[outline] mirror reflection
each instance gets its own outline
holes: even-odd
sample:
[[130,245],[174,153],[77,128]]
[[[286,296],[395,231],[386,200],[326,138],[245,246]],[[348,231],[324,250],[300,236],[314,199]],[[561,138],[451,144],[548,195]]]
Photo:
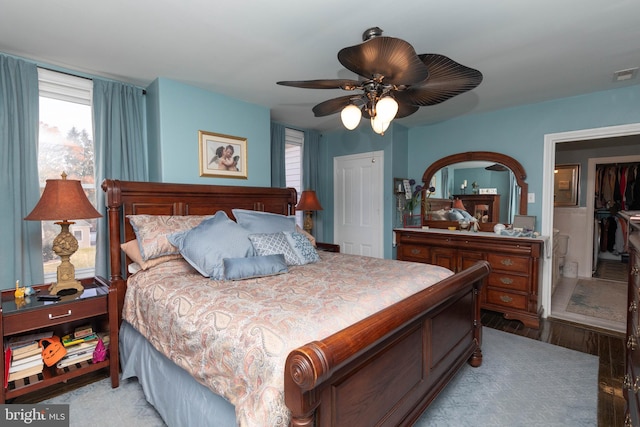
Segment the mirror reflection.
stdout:
[[[454,154],[440,159],[428,166],[423,175],[422,181],[436,190],[421,211],[423,215],[423,225],[439,228],[454,228],[460,220],[465,221],[471,217],[475,218],[483,231],[491,231],[495,224],[512,224],[516,215],[527,215],[527,205],[526,200],[528,189],[525,171],[521,164],[512,157],[500,153],[479,151]],[[461,213],[464,218],[450,218],[454,213]]]
[[461,201],[465,210],[482,222],[497,222],[505,224],[512,223],[514,215],[519,214],[519,200],[520,188],[517,184],[514,173],[503,165],[497,163],[482,161],[471,161],[453,164],[438,170],[434,175],[436,184],[442,183],[442,185],[434,185],[436,192],[432,195],[435,197]]

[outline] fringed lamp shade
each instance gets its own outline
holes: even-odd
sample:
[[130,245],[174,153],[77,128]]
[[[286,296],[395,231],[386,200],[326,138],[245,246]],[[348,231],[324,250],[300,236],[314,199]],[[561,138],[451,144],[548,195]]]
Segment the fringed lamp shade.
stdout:
[[306,190],[302,192],[299,202],[296,207],[297,210],[305,211],[305,217],[303,225],[304,230],[310,233],[313,228],[312,211],[323,210],[323,209],[318,199],[315,191],[311,190]]
[[78,242],[74,235],[69,232],[70,219],[84,219],[97,218],[102,216],[89,201],[82,188],[80,181],[76,180],[67,180],[65,172],[59,180],[47,179],[44,191],[38,203],[29,215],[24,218],[25,220],[54,221],[61,226],[62,230],[53,242],[53,251],[63,260],[57,269],[57,283],[52,284],[49,290],[50,294],[55,295],[63,289],[74,289],[81,292],[83,288],[79,281],[75,280],[75,269],[69,258],[78,250]]

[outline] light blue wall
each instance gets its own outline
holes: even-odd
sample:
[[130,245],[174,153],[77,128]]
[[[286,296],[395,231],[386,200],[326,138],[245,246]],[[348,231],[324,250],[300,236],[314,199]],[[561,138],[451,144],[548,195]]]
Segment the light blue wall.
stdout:
[[[147,89],[150,164],[151,180],[164,182],[254,186],[270,186],[271,175],[270,158],[270,112],[268,108],[259,106],[164,78],[158,78]],[[248,179],[199,177],[199,153],[198,134],[199,130],[247,138]]]
[[[543,162],[544,140],[545,134],[627,124],[640,122],[640,85],[623,88],[506,109],[484,114],[466,116],[433,125],[413,128],[409,129],[408,171],[411,176],[421,176],[427,166],[437,159],[456,153],[468,151],[495,151],[512,156],[522,164],[528,175],[529,192],[535,193],[536,203],[528,205],[528,214],[540,217],[542,208]],[[537,221],[538,227],[541,221]]]

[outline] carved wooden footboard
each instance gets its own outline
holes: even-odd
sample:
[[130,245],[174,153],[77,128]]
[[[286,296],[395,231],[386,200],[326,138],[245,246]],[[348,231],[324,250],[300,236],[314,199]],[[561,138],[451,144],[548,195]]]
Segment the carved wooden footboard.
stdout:
[[293,415],[292,426],[397,426],[412,425],[424,410],[467,360],[474,368],[482,362],[479,296],[481,281],[490,271],[488,263],[483,261],[468,269],[447,279],[321,341],[312,342],[290,353],[285,370],[285,400]]
[[[398,426],[411,425],[466,361],[477,367],[482,362],[479,290],[483,279],[491,271],[488,262],[481,261],[473,266],[395,304],[327,338],[304,345],[289,354],[285,368],[285,401],[292,413],[291,426],[370,426],[379,425]],[[212,214],[222,209],[232,217],[231,208],[253,209],[288,215],[295,214],[296,192],[292,189],[151,183],[106,180],[102,185],[106,195],[109,224],[111,283],[118,288],[120,313],[126,289],[127,265],[130,261],[121,251],[120,244],[136,237],[126,217],[131,214],[193,215]]]

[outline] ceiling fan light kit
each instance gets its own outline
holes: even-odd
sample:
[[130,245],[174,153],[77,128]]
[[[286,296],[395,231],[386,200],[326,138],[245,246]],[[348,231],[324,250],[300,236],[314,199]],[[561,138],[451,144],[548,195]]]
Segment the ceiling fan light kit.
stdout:
[[474,89],[482,82],[482,75],[479,71],[462,65],[445,56],[437,54],[417,54],[412,46],[406,41],[396,38],[382,36],[382,30],[376,26],[363,32],[363,43],[341,49],[338,53],[338,60],[344,67],[360,76],[358,80],[338,79],[295,81],[280,81],[276,84],[293,87],[319,89],[338,89],[363,92],[325,101],[313,107],[315,117],[322,117],[340,112],[343,125],[351,131],[358,126],[362,117],[371,119],[372,129],[382,136],[394,118],[406,117],[416,112],[422,106],[435,105],[464,92]]

